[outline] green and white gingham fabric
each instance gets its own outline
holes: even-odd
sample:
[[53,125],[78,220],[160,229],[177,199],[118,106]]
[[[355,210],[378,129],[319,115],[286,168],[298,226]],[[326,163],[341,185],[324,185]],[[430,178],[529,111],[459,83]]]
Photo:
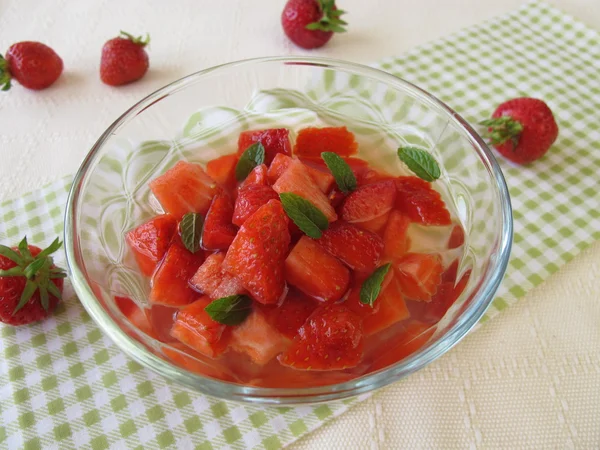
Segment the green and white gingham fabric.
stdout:
[[[386,60],[377,66],[419,85],[441,98],[474,124],[491,114],[496,104],[513,96],[533,96],[545,99],[554,111],[560,127],[560,138],[545,158],[524,169],[500,159],[512,196],[515,222],[515,241],[507,276],[487,317],[492,317],[539,283],[600,236],[600,199],[598,188],[600,158],[600,35],[546,4],[535,2],[507,15],[415,49],[404,56]],[[97,329],[67,285],[66,300],[53,316],[40,324],[17,328],[0,326],[0,448],[175,448],[180,449],[261,448],[274,449],[283,447],[348,409],[358,399],[325,405],[288,408],[261,408],[218,401],[172,384],[130,360]],[[26,233],[32,242],[45,245],[62,232],[62,219],[70,179],[63,179],[21,198],[0,204],[0,242],[15,243]]]

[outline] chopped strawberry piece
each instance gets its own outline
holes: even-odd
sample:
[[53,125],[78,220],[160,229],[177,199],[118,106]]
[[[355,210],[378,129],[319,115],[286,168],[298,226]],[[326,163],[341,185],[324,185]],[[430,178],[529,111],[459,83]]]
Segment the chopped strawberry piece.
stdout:
[[430,183],[416,177],[410,176],[406,177],[398,177],[395,182],[398,193],[396,200],[396,208],[407,216],[414,222],[426,225],[451,225],[451,219],[450,214],[445,205],[441,197],[440,193],[433,189]]
[[142,273],[147,276],[151,276],[159,263],[166,253],[177,227],[177,221],[172,215],[160,215],[126,233],[126,241],[132,250],[137,263]]
[[322,302],[331,302],[339,300],[347,291],[350,278],[349,270],[321,246],[307,236],[303,236],[294,247],[285,261],[286,281],[306,294]]
[[216,253],[207,257],[203,264],[201,265],[191,279],[190,284],[193,288],[214,300],[220,298],[238,294],[243,294],[245,291],[240,280],[234,276],[224,271],[222,265],[225,258],[225,253]]
[[261,207],[266,204],[271,200],[279,200],[278,194],[269,186],[258,184],[245,184],[239,191],[235,204],[233,216],[233,223],[238,226],[242,226],[247,219],[251,216]]
[[166,212],[173,214],[178,220],[187,213],[193,212],[204,214],[208,211],[211,201],[217,190],[217,186],[214,180],[206,174],[200,165],[189,163],[184,161],[180,161],[162,175],[150,182],[150,188]]
[[300,329],[292,344],[279,358],[280,364],[300,370],[340,370],[357,366],[361,362],[363,351],[363,337],[361,320],[356,314],[339,304],[329,304],[322,306],[315,310]]
[[442,275],[442,282],[454,282],[457,278],[459,260],[455,258]]
[[228,190],[233,190],[236,184],[235,171],[239,156],[236,154],[232,154],[228,155],[225,155],[208,162],[206,166],[206,173],[219,185]]
[[361,222],[355,222],[354,224],[362,228],[362,229],[370,231],[374,233],[380,234],[383,230],[389,219],[391,211],[388,212],[370,220],[365,221]]
[[150,301],[155,304],[161,304],[169,306],[182,306],[190,303],[197,297],[197,293],[189,287],[188,282],[202,263],[204,259],[204,253],[200,251],[195,254],[193,254],[177,243],[173,243],[169,248],[164,258],[158,267],[151,282]]
[[[334,177],[329,173],[322,169],[313,167],[309,165],[305,164],[305,167],[315,183],[323,193],[327,193],[332,187],[335,181]],[[293,159],[288,156],[279,153],[274,159],[268,171],[268,176],[270,184],[274,184],[277,180],[285,171],[289,166]]]
[[294,148],[294,152],[295,156],[320,158],[322,152],[334,152],[343,157],[350,156],[357,153],[358,147],[354,134],[349,131],[346,127],[327,127],[323,128],[309,127],[299,131]]
[[150,322],[144,310],[137,305],[133,300],[128,297],[116,296],[114,298],[116,305],[130,323],[142,332],[151,337],[156,338],[156,335]]
[[202,232],[202,247],[209,250],[226,250],[234,239],[238,229],[232,224],[233,208],[232,200],[227,193],[219,192],[213,199],[205,219]]
[[436,292],[438,287],[441,282],[441,276],[443,271],[442,262],[440,256],[436,254],[407,253],[397,261],[396,268],[397,278],[403,293],[407,298],[412,300],[430,302],[432,297]]
[[284,263],[290,240],[288,229],[288,219],[279,200],[271,200],[257,211],[244,222],[226,255],[223,266],[226,270],[238,278],[242,284],[258,302],[265,304],[277,303],[285,292]]
[[168,346],[163,346],[162,351],[167,358],[176,365],[185,369],[191,372],[217,379],[230,382],[240,382],[224,365],[217,360],[208,359],[202,354],[195,352],[189,347],[178,342],[174,342]]
[[402,360],[418,350],[426,344],[436,329],[427,324],[416,321],[409,321],[402,332],[394,338],[394,342],[392,346],[386,344],[382,349],[380,353],[376,354],[371,366],[371,371],[375,371],[396,363]]
[[337,209],[344,201],[347,196],[346,194],[342,192],[336,187],[328,194],[328,199],[333,208]]
[[357,182],[358,186],[362,186],[382,181],[394,180],[396,178],[389,174],[372,169],[368,168],[363,168],[355,173],[357,177]]
[[170,331],[174,323],[176,314],[180,310],[178,308],[155,304],[146,310],[146,315],[156,335],[156,339],[166,343],[171,342],[175,342],[175,339],[170,335]]
[[[348,222],[369,230],[377,232],[383,227],[387,218],[385,216],[393,208],[396,197],[396,189],[393,181],[388,180],[362,186],[357,189],[348,196],[341,207],[341,218]],[[384,216],[383,220],[374,220],[382,217]]]
[[[351,310],[363,318],[369,315],[376,314],[380,308],[380,303],[377,299],[372,306],[365,304],[360,301],[360,294],[363,284],[372,273],[354,273],[354,277],[352,287],[344,304],[346,306]],[[380,293],[384,291],[394,277],[393,269],[388,271],[381,284]]]
[[289,345],[289,341],[274,327],[268,322],[264,314],[256,308],[247,318],[243,323],[235,327],[232,332],[231,347],[232,349],[241,353],[246,353],[254,363],[263,366],[279,354],[283,352]]
[[284,128],[272,129],[248,131],[240,133],[238,141],[238,154],[243,153],[248,147],[257,142],[260,142],[263,146],[265,150],[265,164],[269,165],[273,160],[277,154],[291,155],[291,146],[289,138],[289,130]]
[[463,227],[457,223],[453,228],[447,244],[448,249],[454,249],[459,247],[464,244],[465,238]]
[[298,330],[304,323],[310,314],[317,308],[318,304],[311,298],[300,292],[295,289],[290,289],[282,305],[280,306],[266,306],[261,309],[267,318],[268,322],[274,326],[277,330],[285,336],[291,339],[297,334]]
[[329,228],[322,233],[322,237],[316,241],[331,254],[339,259],[352,269],[361,272],[372,272],[378,265],[380,261],[384,246],[382,239],[377,235],[369,231],[364,230],[353,225],[342,221],[337,221],[330,224]]
[[410,219],[406,216],[399,212],[394,210],[390,214],[384,233],[384,254],[386,258],[397,259],[405,254],[410,246],[410,239],[407,235],[408,228],[410,224]]
[[268,179],[267,174],[268,170],[266,164],[262,164],[255,167],[248,175],[244,181],[242,186],[246,186],[252,184],[263,185],[268,186]]
[[288,192],[296,194],[311,202],[316,207],[332,222],[337,219],[337,215],[328,200],[326,196],[316,185],[305,166],[299,160],[292,160],[285,172],[279,177],[272,188],[278,193]]
[[[354,157],[342,157],[349,166],[359,181],[360,175],[367,171],[369,167],[368,162],[363,159]],[[320,154],[319,155],[307,157],[301,156],[299,158],[306,166],[317,169],[323,171],[330,171]]]

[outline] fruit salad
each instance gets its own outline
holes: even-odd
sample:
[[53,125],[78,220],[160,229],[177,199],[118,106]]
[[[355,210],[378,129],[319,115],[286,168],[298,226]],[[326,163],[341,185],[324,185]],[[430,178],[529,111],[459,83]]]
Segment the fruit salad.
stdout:
[[[148,278],[150,293],[144,308],[124,295],[114,299],[122,314],[142,333],[160,342],[162,355],[175,364],[202,375],[251,386],[272,387],[296,387],[319,386],[347,381],[396,363],[422,347],[432,335],[436,325],[462,293],[470,273],[458,273],[458,259],[465,235],[434,186],[441,173],[434,158],[422,149],[401,147],[397,156],[415,175],[392,175],[376,169],[360,157],[356,137],[345,127],[311,127],[293,131],[286,128],[245,131],[239,135],[237,151],[201,165],[181,160],[148,184],[162,211],[124,236],[141,272]],[[416,242],[429,232],[439,237],[433,247]]]

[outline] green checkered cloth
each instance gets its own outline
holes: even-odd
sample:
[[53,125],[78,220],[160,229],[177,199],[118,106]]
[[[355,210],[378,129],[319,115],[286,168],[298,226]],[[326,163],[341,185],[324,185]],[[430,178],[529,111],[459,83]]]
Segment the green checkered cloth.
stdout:
[[[525,169],[500,160],[512,195],[515,223],[515,242],[507,275],[487,318],[497,314],[600,237],[600,207],[597,189],[600,166],[600,35],[545,4],[535,2],[505,16],[416,49],[401,57],[386,60],[377,66],[415,83],[447,102],[473,124],[490,115],[496,104],[514,96],[533,96],[545,99],[556,114],[560,129],[560,138],[546,157]],[[52,317],[41,323],[20,328],[0,327],[0,448],[175,448],[180,449],[261,448],[274,449],[283,447],[347,410],[357,399],[325,405],[288,408],[262,408],[219,401],[171,383],[130,360],[96,327],[67,285],[64,302]],[[41,246],[62,233],[62,217],[71,178],[66,178],[21,198],[0,204],[0,242],[15,243],[24,235]]]

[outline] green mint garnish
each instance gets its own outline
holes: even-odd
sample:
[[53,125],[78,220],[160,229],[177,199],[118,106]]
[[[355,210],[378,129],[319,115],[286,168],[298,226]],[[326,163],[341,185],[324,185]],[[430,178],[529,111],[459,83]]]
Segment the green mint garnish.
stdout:
[[333,152],[322,152],[321,156],[328,168],[334,176],[336,183],[341,191],[345,193],[348,193],[356,189],[357,185],[357,180],[352,170],[345,160],[337,154]]
[[265,157],[265,150],[263,146],[260,142],[257,142],[248,147],[241,156],[235,168],[235,176],[238,181],[243,181],[256,166],[264,163]]
[[189,213],[184,215],[180,223],[180,232],[182,241],[186,249],[195,254],[200,248],[200,242],[203,224],[203,216],[197,213]]
[[360,299],[361,303],[369,305],[373,308],[374,303],[380,293],[382,283],[392,264],[388,263],[376,269],[364,282],[361,288],[360,295]]
[[326,215],[309,201],[300,196],[293,193],[281,193],[279,196],[286,213],[289,217],[298,227],[302,231],[308,236],[314,239],[320,238],[322,234],[321,231],[327,229],[329,224]]
[[247,295],[233,295],[215,300],[205,307],[205,310],[214,321],[226,325],[240,325],[248,316],[252,309],[252,301]]
[[424,150],[414,147],[400,147],[398,150],[398,156],[408,167],[416,175],[420,178],[428,182],[432,182],[438,179],[441,174],[440,169],[438,164],[431,154]]

